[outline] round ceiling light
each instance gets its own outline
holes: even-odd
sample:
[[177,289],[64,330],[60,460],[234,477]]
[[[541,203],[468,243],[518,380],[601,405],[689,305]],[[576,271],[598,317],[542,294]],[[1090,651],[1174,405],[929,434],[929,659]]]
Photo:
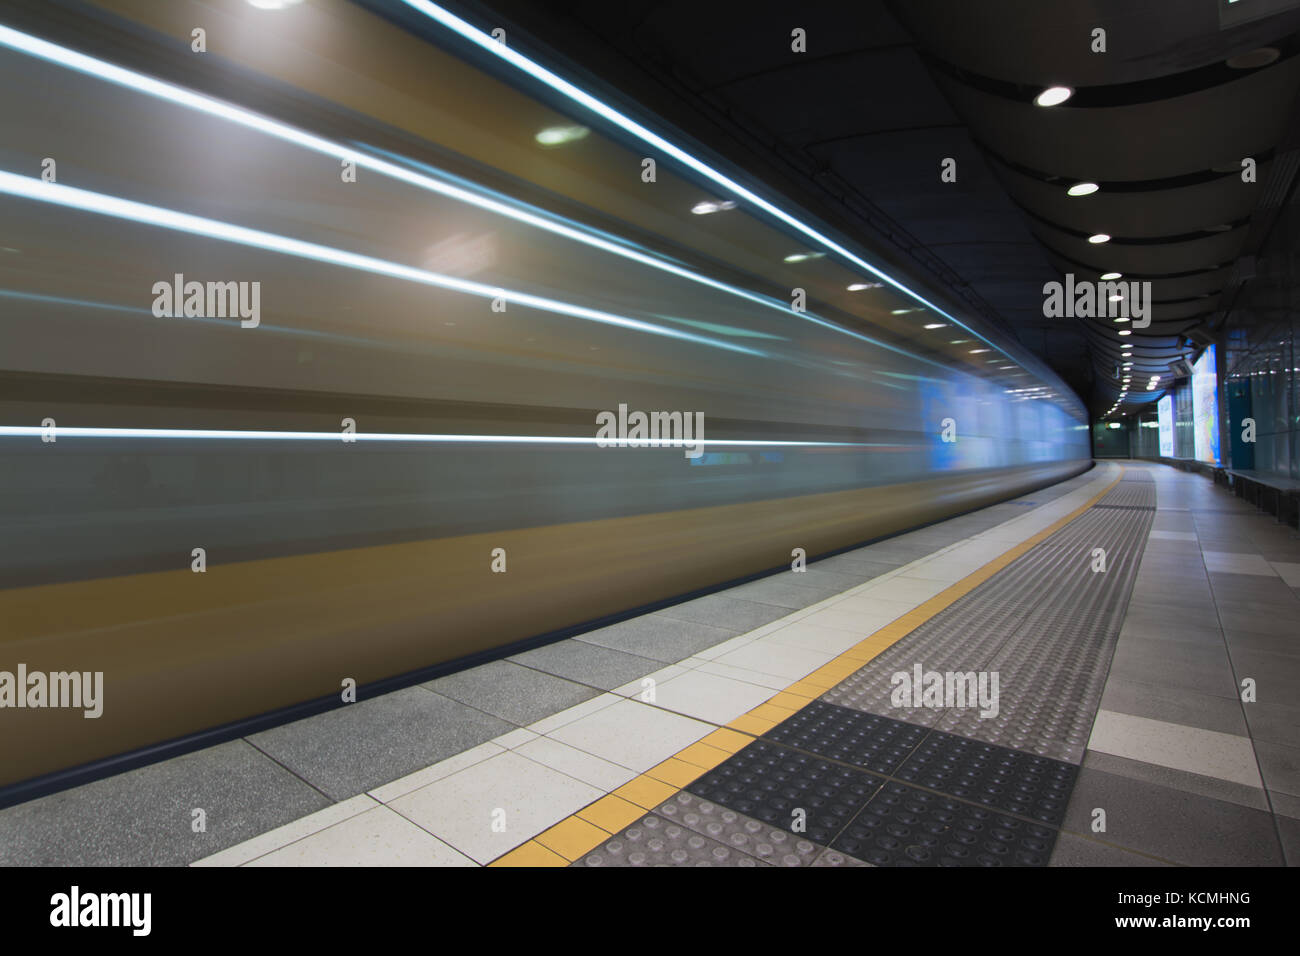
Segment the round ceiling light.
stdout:
[[1034,103],[1039,106],[1053,106],[1061,104],[1070,98],[1074,92],[1072,88],[1061,86],[1053,86],[1044,90],[1034,99]]
[[1092,182],[1079,182],[1069,187],[1067,191],[1069,196],[1085,196],[1099,191],[1099,184]]

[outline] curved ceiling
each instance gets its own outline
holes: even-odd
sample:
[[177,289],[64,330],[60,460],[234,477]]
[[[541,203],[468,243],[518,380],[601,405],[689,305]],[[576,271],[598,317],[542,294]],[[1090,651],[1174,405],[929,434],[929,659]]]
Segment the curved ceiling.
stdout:
[[[1272,222],[1272,213],[1300,170],[1300,0],[978,0],[865,0],[850,6],[836,0],[715,4],[659,0],[465,0],[477,17],[510,24],[745,166],[759,155],[805,177],[837,210],[845,231],[872,230],[921,263],[974,307],[1006,324],[1072,386],[1098,416],[1156,397],[1143,386],[1152,374],[1169,383],[1171,366],[1210,340]],[[1057,318],[1046,315],[1044,285],[1069,275],[1090,282],[1111,271],[1150,285],[1151,323],[1141,330],[1107,319]],[[1035,106],[1035,95],[1054,84],[1073,88],[1071,99],[1055,107]],[[1099,184],[1092,195],[1071,197],[1066,189],[1080,180]],[[807,51],[792,52],[789,35],[796,26],[806,31]],[[941,181],[940,162],[956,159],[957,182]],[[1130,396],[1123,380],[1127,360],[1141,390]],[[1255,181],[1242,181],[1242,159],[1254,161]],[[1106,51],[1095,51],[1096,30],[1104,30]]]

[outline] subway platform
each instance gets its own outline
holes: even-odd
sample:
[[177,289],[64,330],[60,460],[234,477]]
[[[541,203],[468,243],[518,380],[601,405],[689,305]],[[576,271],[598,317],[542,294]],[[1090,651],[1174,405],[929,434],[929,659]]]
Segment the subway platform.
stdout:
[[377,866],[1280,866],[1300,863],[1300,537],[1204,478],[1150,462],[1102,462],[1081,476],[1032,494],[618,624],[266,731],[0,810],[0,865]]

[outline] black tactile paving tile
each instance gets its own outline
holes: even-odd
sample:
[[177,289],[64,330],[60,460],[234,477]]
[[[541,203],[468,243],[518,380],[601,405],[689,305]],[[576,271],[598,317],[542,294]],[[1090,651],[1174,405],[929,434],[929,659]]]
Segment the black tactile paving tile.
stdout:
[[763,738],[878,773],[888,775],[899,766],[929,732],[928,728],[863,711],[846,708],[817,699],[765,733]]
[[934,730],[892,776],[900,780],[1057,827],[1063,818],[1079,769],[1070,764]]
[[790,830],[798,809],[804,809],[806,829],[799,837],[826,846],[868,801],[885,780],[881,778],[758,740],[688,786],[687,791],[707,801],[718,804],[778,828]]
[[885,784],[843,832],[832,841],[830,848],[878,866],[1047,866],[1058,831],[1049,827],[1031,823],[892,781]]

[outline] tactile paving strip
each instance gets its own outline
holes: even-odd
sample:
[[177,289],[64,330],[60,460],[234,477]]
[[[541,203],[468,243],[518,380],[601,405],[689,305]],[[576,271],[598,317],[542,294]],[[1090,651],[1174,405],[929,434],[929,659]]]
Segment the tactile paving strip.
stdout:
[[687,791],[709,802],[718,804],[778,828],[790,830],[799,808],[805,812],[806,830],[800,835],[816,844],[828,845],[884,782],[883,778],[789,750],[758,739],[688,786]]
[[655,809],[658,816],[708,837],[717,842],[776,866],[792,867],[809,866],[822,851],[822,847],[787,830],[775,827],[683,791],[678,793]]
[[861,711],[857,711],[818,700],[811,703],[764,734],[764,738],[825,757],[886,775],[891,774],[915,749],[928,732],[924,727]]
[[570,865],[591,867],[708,866],[727,866],[750,867],[767,865],[756,858],[654,814],[648,814]]
[[1056,830],[891,781],[879,792],[832,843],[831,848],[879,866],[1047,866],[1056,837]]
[[933,731],[893,775],[897,779],[1057,827],[1063,818],[1078,771],[1073,765],[941,732]]
[[[1154,512],[1145,507],[1103,509],[1095,506],[888,649],[822,697],[827,702],[1062,761],[1081,762],[1129,597]],[[894,707],[892,697],[895,673],[913,673],[917,664],[927,671],[999,675],[998,713],[974,705],[963,708]],[[1094,554],[1099,547],[1106,553],[1106,571],[1094,571]],[[1135,481],[1123,490],[1153,492],[1154,483]]]

